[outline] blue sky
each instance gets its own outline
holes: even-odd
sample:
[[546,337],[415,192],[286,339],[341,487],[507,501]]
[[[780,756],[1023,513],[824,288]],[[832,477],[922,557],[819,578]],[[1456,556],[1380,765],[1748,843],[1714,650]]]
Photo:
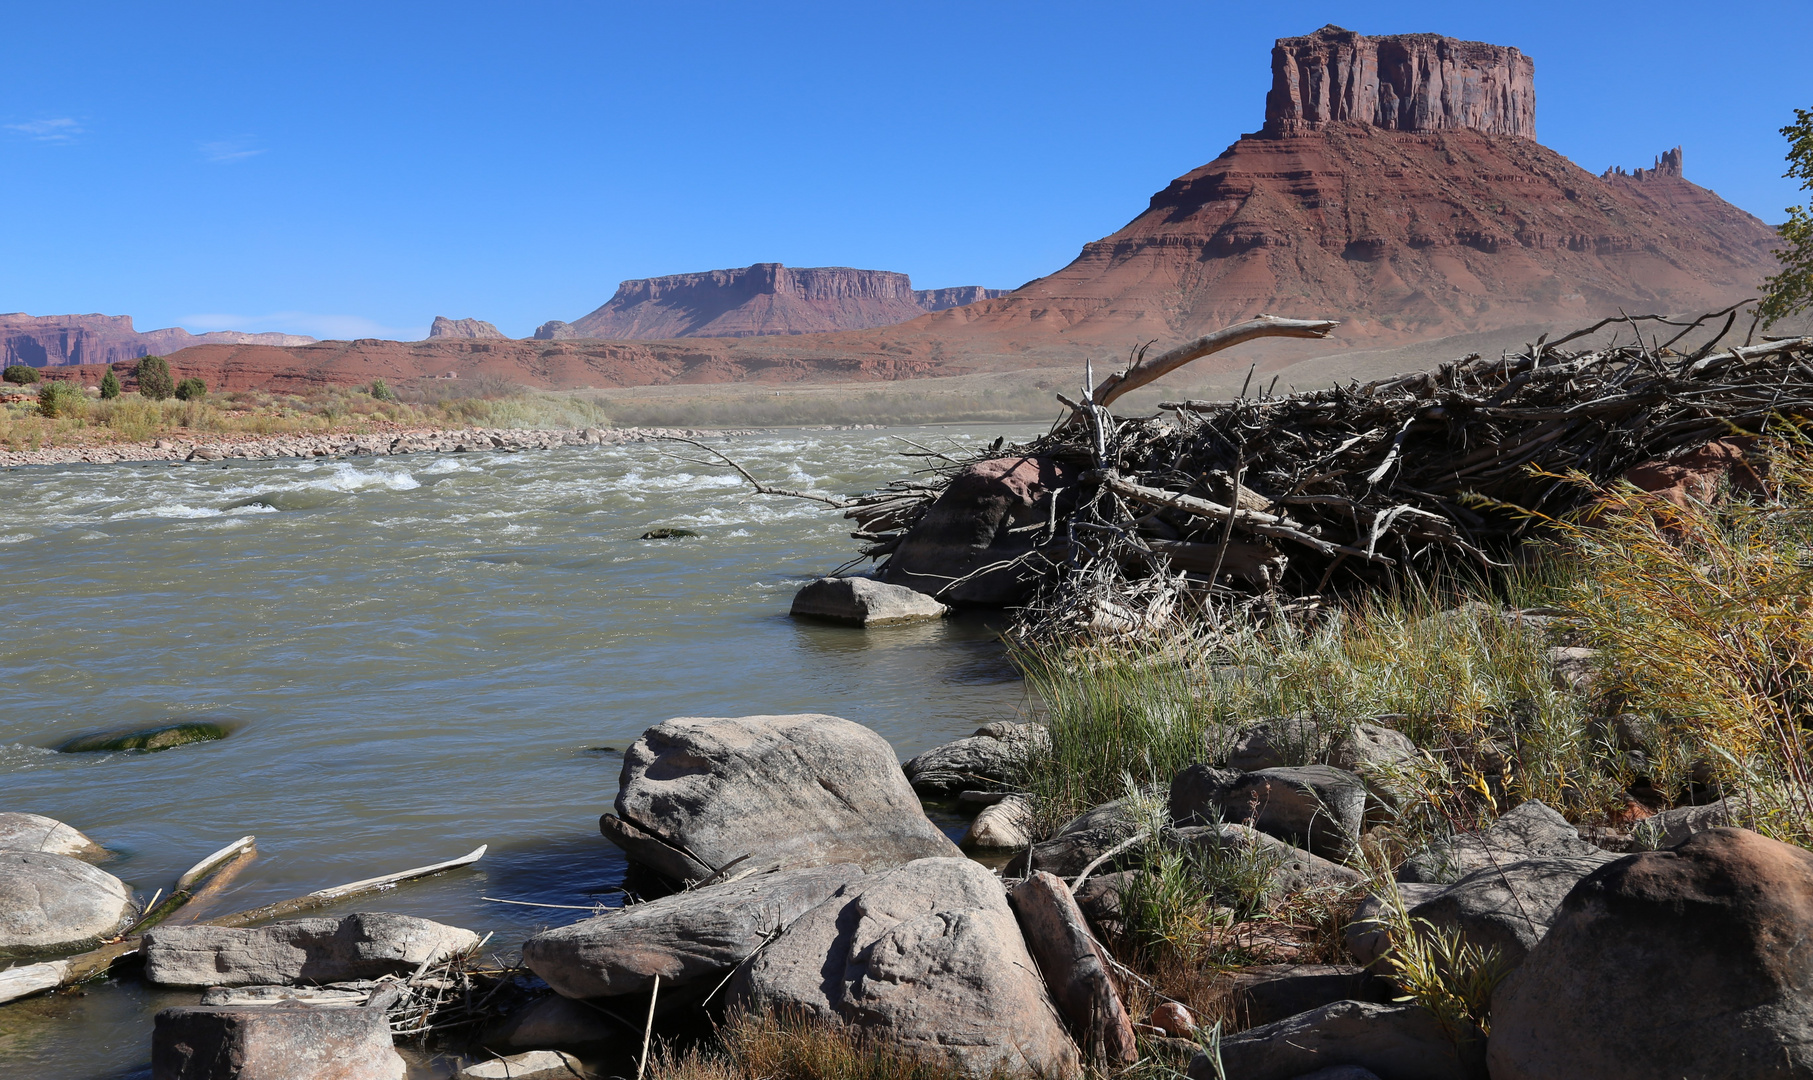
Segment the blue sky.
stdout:
[[770,262],[905,270],[920,288],[964,284],[1012,287],[1053,270],[1139,212],[1150,195],[1260,125],[1272,40],[1335,23],[1370,34],[1428,31],[1519,47],[1536,59],[1539,137],[1589,170],[1649,164],[1658,151],[1684,144],[1687,176],[1773,224],[1800,194],[1783,178],[1781,126],[1813,101],[1813,66],[1767,44],[1813,38],[1813,3],[1314,3],[559,3],[61,4],[8,2],[3,7],[11,47],[0,73],[0,312],[133,314],[140,328],[280,330],[323,337],[421,337],[434,314],[490,319],[512,336],[593,310],[626,278]]

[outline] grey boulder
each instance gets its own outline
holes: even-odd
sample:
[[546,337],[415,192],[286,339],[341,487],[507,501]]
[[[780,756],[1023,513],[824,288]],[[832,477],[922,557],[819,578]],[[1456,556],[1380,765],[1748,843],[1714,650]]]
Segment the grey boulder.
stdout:
[[755,875],[636,904],[530,937],[523,947],[523,962],[556,991],[572,999],[607,997],[647,991],[657,975],[666,990],[721,976],[753,954],[768,938],[864,874],[859,866],[843,864]]
[[167,1008],[156,1014],[152,1039],[152,1080],[404,1080],[408,1067],[395,1048],[384,1008],[322,1008],[303,1005],[262,1006],[190,1007]]
[[1325,760],[1331,741],[1331,735],[1324,725],[1306,717],[1275,717],[1246,726],[1236,734],[1227,762],[1227,768],[1247,772],[1278,767],[1299,766]]
[[514,1054],[463,1066],[456,1075],[456,1080],[586,1080],[590,1075],[583,1067],[579,1060],[566,1053],[552,1050],[537,1050],[524,1053]]
[[1296,843],[1325,858],[1340,860],[1349,855],[1363,825],[1367,789],[1354,774],[1326,765],[1269,768],[1245,774],[1195,764],[1175,775],[1170,791],[1169,808],[1173,822],[1179,825],[1213,824],[1224,820],[1248,824],[1266,833]]
[[1032,805],[1023,798],[1012,796],[981,809],[959,845],[964,849],[993,850],[1014,850],[1028,847],[1032,841],[1032,830],[1035,824]]
[[1582,878],[1619,857],[1608,852],[1589,857],[1531,859],[1476,871],[1409,909],[1411,920],[1424,920],[1438,929],[1455,929],[1466,942],[1482,949],[1497,948],[1509,967],[1519,965],[1547,932],[1564,898]]
[[1066,878],[1074,877],[1097,858],[1135,835],[1139,830],[1131,806],[1123,799],[1095,807],[1067,823],[1055,836],[1033,845],[1026,853],[1011,860],[1005,871],[1011,875],[1020,876],[1041,870]]
[[107,853],[102,847],[79,831],[64,823],[42,815],[22,812],[0,812],[0,851],[24,851],[62,855],[87,860],[97,860],[105,857]]
[[1393,882],[1397,897],[1373,893],[1365,897],[1358,906],[1345,931],[1346,946],[1355,962],[1373,971],[1382,972],[1388,970],[1384,960],[1391,946],[1391,926],[1394,920],[1393,909],[1400,905],[1408,910],[1439,895],[1449,887],[1438,883]]
[[1633,835],[1651,840],[1656,847],[1674,847],[1695,834],[1715,828],[1736,826],[1745,816],[1746,806],[1742,796],[1729,796],[1707,805],[1677,807],[1669,809],[1638,822],[1632,831]]
[[943,796],[967,790],[1009,784],[1030,756],[1049,745],[1049,734],[1042,725],[1000,722],[980,728],[973,736],[935,747],[907,761],[902,767],[914,789],[923,795]]
[[784,1011],[806,1018],[849,1023],[915,1056],[978,1078],[1000,1073],[1064,1077],[1077,1075],[1081,1060],[1028,950],[999,880],[980,865],[961,858],[922,859],[860,879],[804,916],[732,977],[730,1005],[756,1011]]
[[1018,918],[1028,947],[1046,981],[1047,988],[1088,1057],[1095,1062],[1122,1066],[1134,1064],[1138,1057],[1133,1028],[1111,976],[1107,956],[1091,936],[1082,913],[1063,880],[1039,871],[1010,890],[1007,897]]
[[1320,1008],[1337,1001],[1350,1000],[1389,1005],[1401,992],[1394,982],[1352,965],[1264,965],[1241,969],[1233,975],[1225,997],[1232,1020],[1242,1028],[1258,1027]]
[[816,866],[850,862],[871,869],[900,865],[913,859],[957,855],[957,847],[928,819],[888,743],[871,729],[822,713],[715,718],[675,718],[647,730],[626,752],[614,814],[601,818],[601,831],[636,861],[672,881],[690,883],[708,879],[734,861],[747,857],[744,868]]
[[[1343,999],[1314,1010],[1224,1038],[1219,1046],[1222,1063],[1228,1080],[1293,1080],[1331,1067],[1356,1066],[1392,1080],[1475,1080],[1483,1076],[1484,1041],[1476,1037],[1452,1040],[1432,1013],[1416,1005],[1383,1005]],[[1199,1054],[1189,1066],[1189,1080],[1218,1080],[1205,1054]]]
[[201,925],[156,927],[146,932],[141,944],[147,980],[160,985],[193,987],[316,984],[410,974],[423,963],[435,963],[478,946],[479,937],[471,931],[411,916],[383,913],[356,913],[345,916],[287,920],[255,928],[232,928]]
[[1596,870],[1567,895],[1546,936],[1494,992],[1490,1062],[1492,1080],[1558,1080],[1575,1077],[1614,1080],[1684,1077],[1722,1079],[1813,1077],[1813,854],[1742,829],[1720,828],[1696,834],[1673,849],[1631,855]]
[[790,612],[791,616],[819,619],[859,626],[876,626],[936,620],[945,616],[949,610],[947,606],[927,595],[907,587],[859,577],[826,577],[814,580],[801,588],[794,598]]
[[1460,835],[1406,861],[1396,874],[1401,882],[1452,882],[1476,871],[1525,859],[1589,857],[1605,854],[1601,848],[1579,838],[1578,831],[1557,812],[1539,801],[1531,800],[1504,814],[1485,831]]
[[1360,873],[1247,826],[1239,825],[1188,826],[1169,831],[1164,838],[1165,842],[1193,849],[1200,853],[1224,858],[1239,855],[1269,862],[1272,867],[1268,898],[1276,898],[1318,889],[1339,891],[1356,887],[1363,879]]
[[31,851],[0,851],[0,958],[79,952],[91,948],[128,927],[138,914],[129,889],[118,878],[72,856]]

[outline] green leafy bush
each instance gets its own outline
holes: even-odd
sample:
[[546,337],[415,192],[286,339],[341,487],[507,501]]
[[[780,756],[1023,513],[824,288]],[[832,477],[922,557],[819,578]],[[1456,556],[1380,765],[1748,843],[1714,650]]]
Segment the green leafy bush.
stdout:
[[177,383],[174,389],[174,395],[177,399],[185,401],[198,400],[206,396],[207,392],[205,381],[198,377],[191,376],[183,379]]
[[369,395],[378,401],[394,401],[399,400],[383,379],[374,379],[369,388]]
[[152,355],[141,358],[136,368],[136,375],[141,396],[151,400],[166,400],[175,394],[175,384],[167,362],[163,357]]
[[110,367],[104,375],[99,385],[100,397],[104,400],[116,399],[121,395],[122,389],[120,380]]
[[6,367],[0,376],[5,382],[22,385],[38,383],[40,376],[36,369],[23,364],[14,364]]
[[[1765,279],[1763,299],[1756,310],[1767,326],[1813,307],[1813,205],[1786,207],[1788,219],[1776,228],[1785,246],[1773,252],[1783,266],[1780,272]],[[1795,109],[1796,122],[1779,130],[1790,141],[1785,178],[1802,180],[1801,190],[1813,189],[1813,110]]]
[[85,416],[87,407],[86,397],[80,387],[72,383],[60,381],[50,381],[42,384],[38,394],[38,408],[43,416],[50,418]]

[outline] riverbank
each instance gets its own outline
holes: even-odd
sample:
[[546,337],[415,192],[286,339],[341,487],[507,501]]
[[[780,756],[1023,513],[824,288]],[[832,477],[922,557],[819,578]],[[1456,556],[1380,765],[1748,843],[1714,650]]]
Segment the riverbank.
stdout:
[[398,425],[371,425],[369,430],[315,434],[254,435],[236,434],[176,436],[143,442],[53,447],[27,451],[0,451],[0,468],[81,463],[107,464],[164,461],[203,461],[397,455],[419,453],[548,450],[564,446],[615,445],[675,438],[727,438],[755,433],[749,430],[709,431],[687,428],[601,428],[539,429],[475,428],[455,429],[415,428]]

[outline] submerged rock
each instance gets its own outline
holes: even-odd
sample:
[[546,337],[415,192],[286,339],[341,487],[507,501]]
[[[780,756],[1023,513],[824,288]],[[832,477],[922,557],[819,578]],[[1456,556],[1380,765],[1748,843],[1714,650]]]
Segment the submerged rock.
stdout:
[[959,845],[966,850],[1014,850],[1028,847],[1032,841],[1034,818],[1032,804],[1020,797],[1011,796],[1001,801],[986,807],[975,818]]
[[229,731],[221,725],[205,722],[185,722],[124,733],[102,733],[76,737],[56,747],[59,752],[70,753],[138,751],[153,752],[195,743],[220,740],[227,737]]
[[146,980],[162,986],[239,986],[337,982],[411,973],[423,963],[433,963],[476,947],[480,939],[471,931],[411,916],[382,913],[357,913],[346,916],[287,920],[255,928],[234,928],[199,925],[155,927],[145,933],[142,946]]
[[748,858],[741,868],[801,867],[851,863],[873,870],[927,857],[957,855],[957,847],[928,819],[888,743],[868,727],[821,713],[723,718],[677,717],[647,730],[625,754],[614,814],[603,816],[600,829],[633,860],[674,882],[703,881],[734,860]]
[[660,540],[690,538],[696,538],[700,536],[698,532],[683,528],[663,527],[646,532],[639,537],[640,540]]
[[1081,1060],[1028,950],[1000,881],[980,865],[961,858],[928,858],[860,879],[799,919],[732,978],[731,1007],[786,1011],[805,1018],[849,1023],[916,1057],[979,1079],[1000,1073],[1058,1078],[1078,1075]]
[[936,620],[945,616],[951,609],[929,596],[906,587],[859,577],[823,577],[807,584],[795,595],[790,611],[791,616],[818,619],[860,626],[877,626]]
[[0,851],[0,958],[76,953],[90,948],[126,929],[139,915],[130,891],[119,878],[71,856],[41,852]]
[[25,812],[0,812],[0,850],[27,851],[61,855],[88,860],[100,860],[108,855],[104,848],[73,827],[49,817]]

